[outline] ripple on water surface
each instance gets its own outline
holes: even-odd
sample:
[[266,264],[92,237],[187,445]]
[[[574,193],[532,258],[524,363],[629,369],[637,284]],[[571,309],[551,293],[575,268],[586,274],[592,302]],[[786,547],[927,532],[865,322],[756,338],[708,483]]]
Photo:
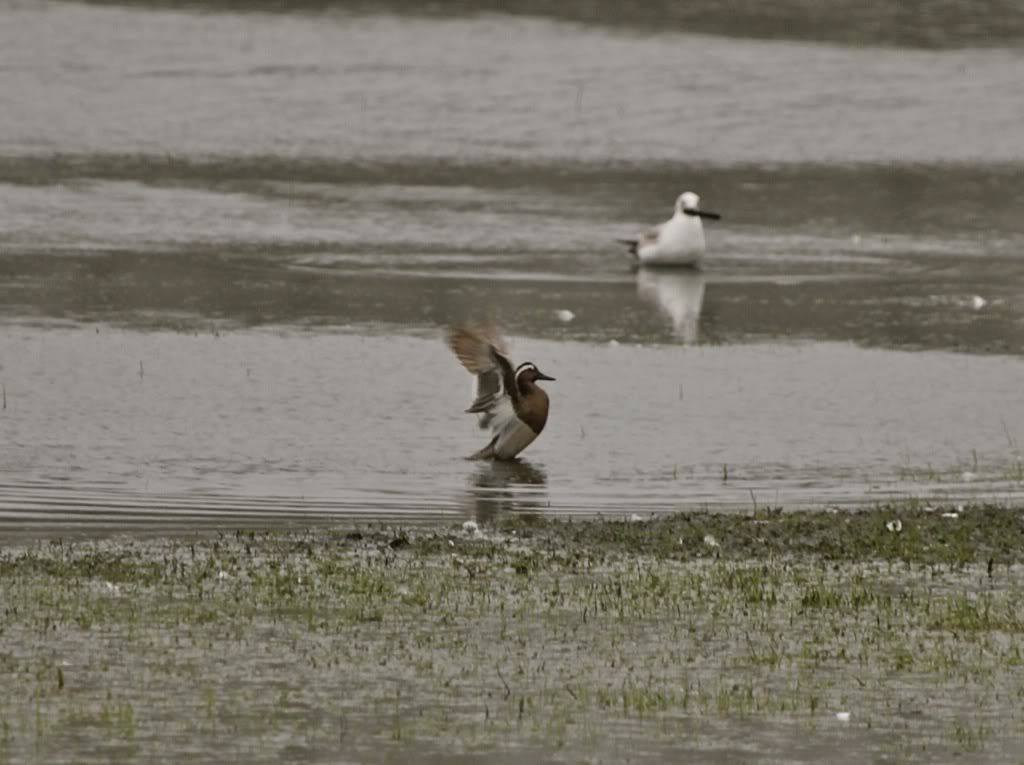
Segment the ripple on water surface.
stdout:
[[[470,381],[437,337],[250,331],[210,334],[18,327],[2,339],[7,408],[2,415],[6,438],[0,449],[0,512],[7,527],[263,524],[348,517],[421,519],[458,516],[488,517],[496,512],[578,514],[668,511],[706,506],[741,510],[757,504],[853,503],[907,496],[942,499],[1019,497],[1021,484],[1014,440],[1022,425],[1019,403],[1019,359],[876,351],[835,344],[701,346],[605,344],[515,338],[515,358],[536,360],[559,379],[548,385],[554,403],[548,428],[517,465],[491,465],[462,459],[487,440],[464,410]],[[624,396],[621,370],[631,370]]]

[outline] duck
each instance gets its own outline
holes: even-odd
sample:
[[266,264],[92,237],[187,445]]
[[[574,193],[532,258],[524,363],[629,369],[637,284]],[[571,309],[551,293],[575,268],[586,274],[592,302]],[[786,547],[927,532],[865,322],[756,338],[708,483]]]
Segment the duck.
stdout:
[[468,458],[480,460],[513,460],[541,434],[547,422],[549,410],[549,397],[537,381],[555,381],[554,377],[545,374],[532,362],[528,361],[514,367],[508,353],[507,344],[495,330],[463,326],[449,329],[447,337],[448,346],[466,370],[474,375],[472,404],[464,411],[477,415],[480,429],[489,429],[493,437],[487,445]]
[[617,239],[617,241],[628,246],[628,253],[632,257],[634,267],[647,266],[671,266],[700,267],[706,249],[702,219],[720,220],[721,216],[717,213],[700,208],[700,196],[690,191],[685,191],[677,197],[673,217],[633,239]]

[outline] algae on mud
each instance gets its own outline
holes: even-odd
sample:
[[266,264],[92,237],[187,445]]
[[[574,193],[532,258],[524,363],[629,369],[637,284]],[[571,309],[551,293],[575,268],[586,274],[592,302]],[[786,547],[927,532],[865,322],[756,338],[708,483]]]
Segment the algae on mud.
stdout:
[[981,507],[932,509],[893,506],[855,513],[762,511],[745,517],[696,513],[632,522],[514,519],[472,533],[456,527],[367,527],[149,539],[130,538],[25,542],[0,548],[0,676],[7,691],[0,699],[0,761],[119,762],[142,759],[264,762],[353,761],[368,762],[461,760],[639,761],[698,755],[704,762],[756,758],[760,761],[926,761],[960,754],[971,760],[1006,761],[1024,756],[1024,671],[1022,667],[1024,508]]

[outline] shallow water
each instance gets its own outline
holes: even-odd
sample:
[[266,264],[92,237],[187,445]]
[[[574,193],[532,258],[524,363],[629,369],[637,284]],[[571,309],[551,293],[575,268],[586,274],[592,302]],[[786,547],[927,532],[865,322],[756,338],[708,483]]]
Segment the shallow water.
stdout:
[[516,466],[481,464],[461,459],[488,441],[462,409],[468,404],[468,379],[437,337],[263,330],[200,334],[25,326],[8,329],[1,349],[6,383],[5,442],[0,453],[0,506],[6,524],[190,525],[195,522],[264,523],[303,515],[425,518],[465,513],[485,520],[497,511],[578,513],[659,511],[698,507],[860,502],[910,496],[958,499],[974,496],[1019,497],[1021,489],[1015,434],[1021,360],[940,352],[896,353],[833,343],[699,346],[514,338],[516,351],[559,379],[548,385],[554,401],[549,427]]
[[[229,154],[343,158],[359,161],[406,158],[626,161],[872,161],[1021,161],[1024,136],[1016,129],[1024,98],[1017,84],[1024,54],[1012,38],[1004,47],[956,47],[944,50],[837,45],[830,42],[749,39],[750,28],[737,16],[733,35],[707,35],[687,24],[673,33],[635,32],[609,17],[605,25],[584,25],[551,19],[475,13],[435,18],[393,14],[386,3],[370,13],[239,13],[232,3],[214,4],[204,13],[70,4],[6,4],[0,38],[5,57],[0,77],[7,125],[0,143],[3,154],[98,153],[199,156]],[[982,36],[961,35],[962,46],[1014,29],[993,15]]]
[[[556,18],[479,13],[455,4],[421,15],[396,2],[340,11],[319,2],[282,14],[274,3],[120,4],[0,2],[0,322],[0,378],[7,400],[0,416],[0,517],[6,529],[148,528],[199,523],[261,524],[355,515],[363,518],[486,516],[497,511],[589,513],[861,502],[908,496],[944,500],[1020,499],[1024,325],[1024,221],[1019,214],[1024,147],[1018,18],[1008,10],[980,17],[953,3],[935,16],[915,6],[889,24],[836,1],[811,18],[796,4],[705,10],[698,22],[677,8],[658,30],[647,16],[624,25],[612,5],[565,6]],[[518,467],[482,466],[461,460],[487,440],[463,413],[470,383],[439,340],[447,324],[480,317],[498,321],[515,338],[515,353],[554,374],[552,423]],[[665,217],[680,190],[693,187],[725,219],[707,227],[712,257],[702,273],[632,273],[615,241]]]

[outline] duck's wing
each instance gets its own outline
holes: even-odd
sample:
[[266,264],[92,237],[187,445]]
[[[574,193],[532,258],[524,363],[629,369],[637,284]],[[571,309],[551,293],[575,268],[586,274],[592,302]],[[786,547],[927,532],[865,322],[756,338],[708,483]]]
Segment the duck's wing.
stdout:
[[448,345],[465,368],[472,374],[477,375],[486,374],[496,369],[502,370],[501,362],[504,361],[504,365],[511,367],[511,363],[508,359],[507,343],[494,327],[473,327],[465,326],[450,329],[448,333]]
[[494,430],[500,430],[515,416],[513,398],[516,394],[514,382],[514,370],[507,356],[507,344],[493,328],[476,328],[460,327],[449,331],[448,345],[462,364],[474,376],[473,401],[466,411],[480,415],[479,424],[481,428],[490,427]]

